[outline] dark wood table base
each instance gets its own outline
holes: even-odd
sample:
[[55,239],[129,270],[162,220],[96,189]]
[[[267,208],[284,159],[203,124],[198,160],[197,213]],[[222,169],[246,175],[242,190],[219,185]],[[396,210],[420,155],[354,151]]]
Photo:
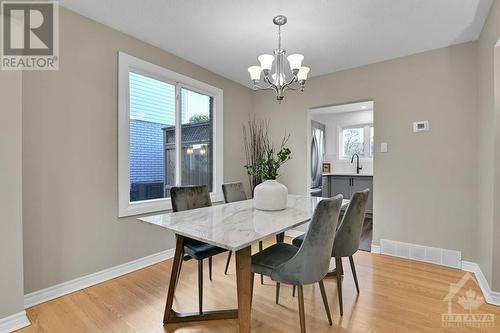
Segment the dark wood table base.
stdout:
[[239,319],[239,333],[250,333],[251,313],[251,306],[253,286],[253,275],[251,271],[251,247],[247,247],[236,252],[237,293],[238,297],[238,309],[211,311],[207,311],[191,313],[178,313],[172,309],[174,296],[180,269],[184,254],[184,237],[180,235],[176,235],[176,245],[166,302],[163,323],[166,324],[186,322],[225,319]]
[[238,309],[233,309],[231,310],[206,311],[204,311],[200,314],[199,312],[187,313],[179,313],[171,309],[168,318],[168,322],[164,322],[164,324],[179,323],[185,322],[200,321],[214,320],[225,319],[238,319]]

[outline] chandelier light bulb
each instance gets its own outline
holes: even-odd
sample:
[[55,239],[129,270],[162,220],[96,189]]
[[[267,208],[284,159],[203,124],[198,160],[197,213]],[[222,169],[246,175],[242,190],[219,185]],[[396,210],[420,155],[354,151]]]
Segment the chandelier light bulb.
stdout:
[[303,81],[307,80],[307,77],[310,70],[310,68],[308,67],[302,66],[304,67],[301,67],[297,75],[298,82],[299,81]]
[[292,54],[287,57],[288,62],[289,60],[290,67],[292,71],[296,70],[300,70],[302,62],[304,58],[304,56],[300,54]]
[[258,57],[258,59],[261,65],[262,70],[271,70],[275,56],[268,54],[263,54]]
[[252,66],[248,68],[248,72],[250,73],[251,80],[255,81],[259,81],[260,79],[262,68],[259,66]]

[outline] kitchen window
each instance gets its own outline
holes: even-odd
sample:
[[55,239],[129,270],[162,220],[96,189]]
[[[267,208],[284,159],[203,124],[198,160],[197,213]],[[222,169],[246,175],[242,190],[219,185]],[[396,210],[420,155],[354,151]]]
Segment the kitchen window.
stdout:
[[339,150],[341,153],[341,158],[347,159],[356,154],[363,158],[373,158],[374,146],[373,140],[374,136],[374,128],[372,124],[362,124],[358,125],[340,128],[340,136],[339,140],[340,144]]
[[119,58],[119,210],[120,217],[171,209],[170,190],[175,185],[207,185],[214,201],[222,200],[221,190],[222,178],[222,90],[204,83],[120,52]]

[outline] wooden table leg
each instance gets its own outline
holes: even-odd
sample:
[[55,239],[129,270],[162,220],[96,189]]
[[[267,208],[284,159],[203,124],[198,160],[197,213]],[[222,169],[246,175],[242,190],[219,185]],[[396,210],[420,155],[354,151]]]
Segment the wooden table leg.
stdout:
[[239,331],[241,333],[250,333],[251,329],[251,313],[252,291],[252,286],[251,257],[251,247],[247,247],[236,252],[236,261],[237,283],[238,305]]
[[[184,253],[183,251],[184,245],[184,237],[176,234],[176,247],[172,267],[167,297],[163,322],[165,324],[187,322],[223,319],[234,319],[238,318],[238,309],[208,311],[189,313],[178,313],[172,309],[175,290]],[[248,261],[251,265],[251,256],[249,251],[248,256]],[[247,277],[250,278],[250,272]],[[251,270],[250,264],[248,269]],[[244,331],[249,333],[251,331]],[[238,261],[238,255],[237,257],[237,263]]]
[[165,308],[163,323],[167,323],[173,314],[172,309],[174,294],[177,283],[182,262],[184,253],[183,246],[184,248],[184,237],[176,234],[176,245],[174,257],[172,267],[169,286]]

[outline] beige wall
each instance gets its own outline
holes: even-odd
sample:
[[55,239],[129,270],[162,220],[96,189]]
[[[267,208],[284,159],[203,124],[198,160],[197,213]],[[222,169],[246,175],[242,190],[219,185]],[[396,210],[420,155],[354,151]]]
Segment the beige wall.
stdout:
[[0,204],[2,215],[0,223],[0,319],[24,310],[23,292],[22,214],[22,156],[21,151],[22,147],[21,124],[22,119],[21,96],[21,85],[22,79],[21,72],[14,72],[0,71],[0,98],[1,102],[0,113]]
[[[500,149],[500,145],[495,145],[495,126],[495,122],[499,122],[495,115],[494,71],[499,69],[494,68],[494,53],[495,45],[500,36],[500,6],[499,2],[494,2],[491,10],[478,42],[478,120],[480,129],[478,139],[478,176],[479,213],[478,226],[478,262],[493,290],[500,290],[500,248],[494,248],[500,246],[499,235],[500,226],[494,226],[495,222],[499,224],[499,213],[500,205],[496,199],[494,202],[494,191],[498,194],[498,182],[500,178],[498,172],[498,162],[495,157],[499,155],[495,150]],[[495,277],[493,272],[495,260],[497,264]],[[498,245],[493,244],[495,238]]]
[[[310,80],[304,93],[288,93],[283,104],[278,104],[268,92],[258,92],[254,101],[254,108],[260,115],[271,119],[271,130],[276,140],[285,129],[293,134],[290,141],[293,157],[286,167],[282,180],[289,188],[292,193],[306,193],[307,171],[307,108],[370,99],[374,99],[374,121],[377,151],[374,162],[374,243],[378,244],[381,238],[458,250],[462,251],[464,259],[477,261],[477,246],[475,242],[477,231],[477,161],[475,154],[477,147],[477,127],[476,43],[472,42],[354,69],[317,77]],[[413,134],[412,121],[430,120],[431,132]],[[385,154],[378,153],[380,142],[388,142],[389,152]]]
[[140,223],[134,217],[117,219],[117,51],[124,52],[223,89],[224,93],[224,172],[226,181],[244,179],[241,124],[252,109],[251,90],[145,43],[66,10],[60,7],[60,70],[51,72],[25,72],[23,76],[23,116],[24,245],[25,289],[27,293],[110,267],[173,247],[173,239],[171,234],[158,228]]

